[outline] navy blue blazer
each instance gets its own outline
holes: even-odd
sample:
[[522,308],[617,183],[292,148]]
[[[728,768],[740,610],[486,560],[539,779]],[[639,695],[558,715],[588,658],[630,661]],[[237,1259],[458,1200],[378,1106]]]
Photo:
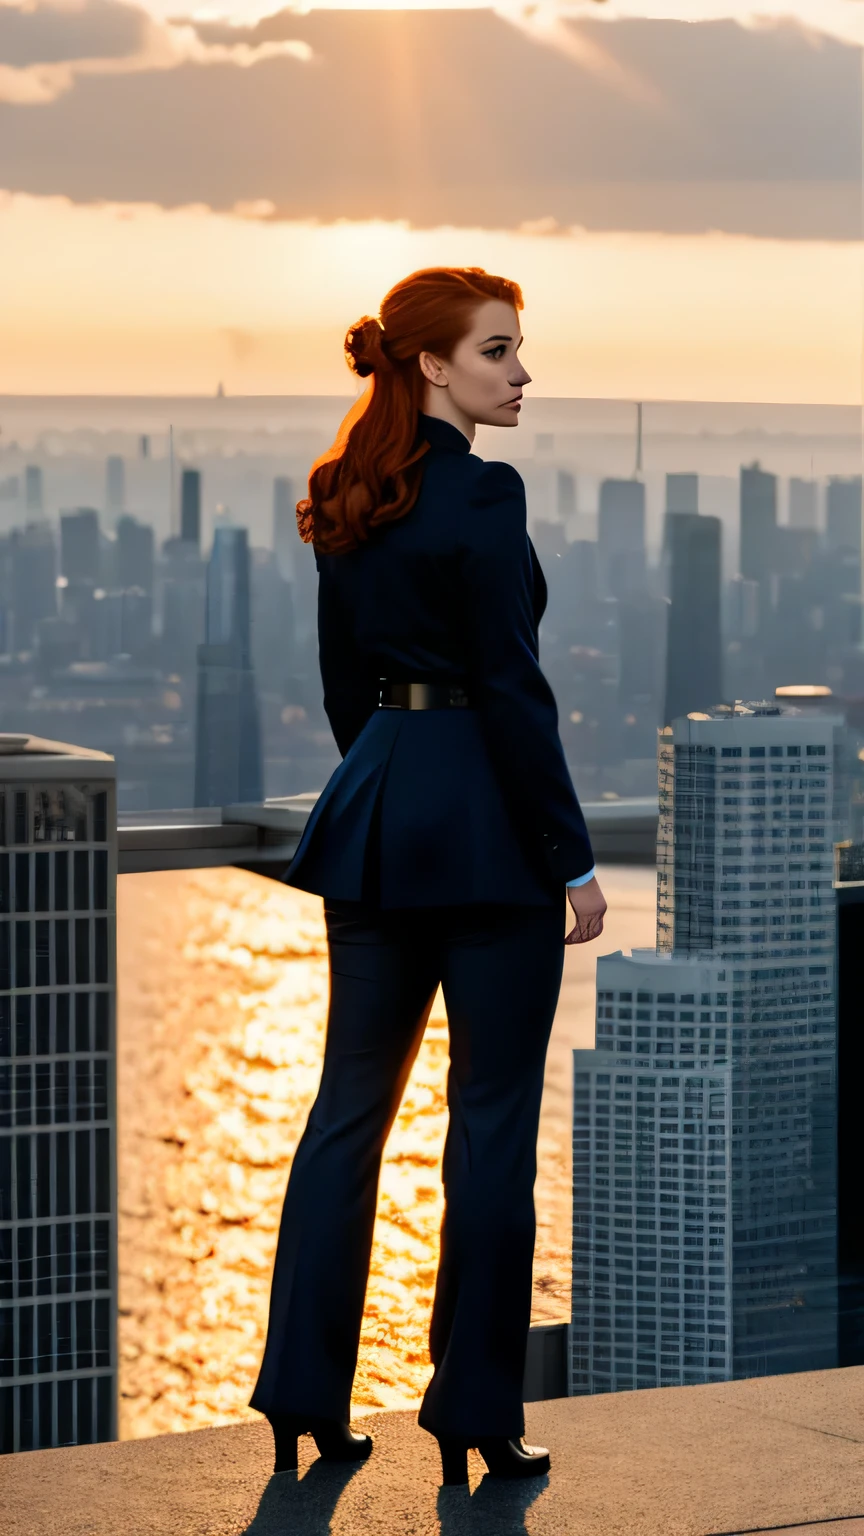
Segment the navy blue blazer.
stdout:
[[[528,533],[524,485],[515,468],[472,455],[468,439],[450,424],[421,414],[419,436],[430,443],[419,498],[405,518],[375,530],[366,544],[339,555],[318,554],[318,636],[324,707],[343,758],[314,805],[284,883],[328,898],[359,901],[373,837],[382,908],[488,902],[551,905],[562,900],[566,882],[588,872],[594,864],[589,837],[560,743],[556,701],[538,662],[538,625],[547,604],[547,585]],[[380,678],[462,684],[475,707],[420,710],[378,708]]]

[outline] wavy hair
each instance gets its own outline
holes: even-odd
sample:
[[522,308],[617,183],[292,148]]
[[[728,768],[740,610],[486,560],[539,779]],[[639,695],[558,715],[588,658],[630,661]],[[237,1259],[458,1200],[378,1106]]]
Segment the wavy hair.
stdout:
[[425,379],[419,365],[419,354],[426,350],[446,359],[469,330],[475,309],[492,298],[523,309],[522,291],[515,282],[486,273],[483,269],[434,267],[416,271],[395,285],[383,299],[379,317],[364,316],[348,329],[344,345],[347,363],[358,378],[370,378],[370,385],[344,418],[332,447],[316,460],[310,472],[307,497],[296,505],[299,536],[324,554],[344,553],[369,539],[370,530],[406,516],[418,497],[428,444],[418,440],[418,420],[424,398]]

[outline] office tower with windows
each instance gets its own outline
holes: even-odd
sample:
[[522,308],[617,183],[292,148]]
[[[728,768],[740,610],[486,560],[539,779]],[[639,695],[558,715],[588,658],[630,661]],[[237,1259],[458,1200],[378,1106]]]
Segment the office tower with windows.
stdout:
[[833,863],[834,761],[839,721],[758,705],[723,709],[676,721],[659,735],[660,823],[658,838],[658,933],[656,950],[609,956],[598,961],[596,1049],[574,1053],[574,1184],[572,1392],[579,1393],[770,1374],[833,1366],[837,1359],[834,939]]
[[862,1126],[860,1086],[864,1067],[864,1034],[861,1029],[861,955],[864,950],[864,844],[845,842],[837,850],[836,892],[837,906],[837,935],[838,1123],[838,1365],[843,1366],[864,1364],[864,1210],[860,1196]]
[[250,565],[247,529],[228,526],[216,528],[207,574],[205,641],[198,646],[198,679],[196,732],[195,805],[220,805],[241,801],[259,801],[263,798],[261,734],[257,694],[251,651],[250,608]]
[[645,486],[641,480],[605,479],[600,486],[598,513],[598,570],[603,594],[616,597],[641,588],[644,583],[646,559],[645,522]]
[[115,1049],[115,898],[117,858],[114,760],[106,754],[36,737],[0,735],[0,1451],[7,1452],[117,1439],[117,1295]]
[[181,477],[181,524],[180,539],[187,543],[194,544],[196,549],[200,548],[201,528],[201,474],[197,469],[184,468]]
[[762,583],[767,581],[774,568],[777,521],[777,479],[775,475],[765,472],[757,462],[740,470],[740,573],[744,578]]
[[721,588],[721,547],[722,527],[719,519],[686,512],[667,512],[665,522],[665,551],[668,564],[668,588],[669,594],[664,722],[693,711],[711,708],[722,701],[721,632],[720,594]]

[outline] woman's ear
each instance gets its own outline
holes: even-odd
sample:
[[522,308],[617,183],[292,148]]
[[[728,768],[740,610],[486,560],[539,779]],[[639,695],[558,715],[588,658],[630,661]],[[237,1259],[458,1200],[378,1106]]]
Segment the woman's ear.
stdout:
[[418,359],[421,371],[428,382],[439,387],[447,387],[448,379],[440,361],[434,354],[422,350]]

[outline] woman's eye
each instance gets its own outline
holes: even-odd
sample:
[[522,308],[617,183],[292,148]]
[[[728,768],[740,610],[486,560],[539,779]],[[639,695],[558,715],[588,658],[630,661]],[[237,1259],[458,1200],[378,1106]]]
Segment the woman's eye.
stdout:
[[498,361],[506,349],[503,344],[500,344],[483,354]]

